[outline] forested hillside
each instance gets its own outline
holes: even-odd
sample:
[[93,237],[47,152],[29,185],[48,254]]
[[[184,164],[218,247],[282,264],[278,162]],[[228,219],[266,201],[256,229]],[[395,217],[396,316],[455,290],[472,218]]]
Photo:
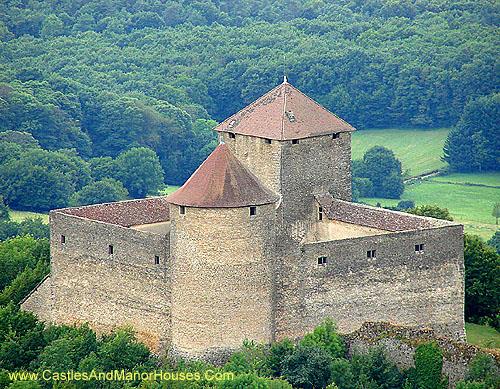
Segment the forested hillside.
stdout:
[[467,102],[496,92],[499,84],[498,4],[493,0],[419,0],[415,1],[371,0],[301,1],[297,0],[183,1],[146,0],[93,0],[29,1],[5,0],[0,6],[0,130],[28,131],[46,149],[75,148],[81,157],[115,156],[132,147],[145,146],[157,151],[168,183],[182,183],[212,148],[213,136],[208,130],[218,121],[233,113],[278,83],[285,71],[293,84],[357,127],[452,126],[458,121]]

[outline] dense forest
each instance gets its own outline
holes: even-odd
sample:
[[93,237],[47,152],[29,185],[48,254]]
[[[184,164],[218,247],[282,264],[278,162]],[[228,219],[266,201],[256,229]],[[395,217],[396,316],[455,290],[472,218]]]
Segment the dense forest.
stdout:
[[[293,84],[357,127],[452,126],[462,119],[462,129],[469,121],[461,117],[466,104],[474,109],[474,101],[495,101],[489,112],[498,112],[499,54],[498,22],[500,13],[495,0],[403,0],[338,0],[334,1],[312,0],[176,1],[154,0],[29,1],[5,0],[0,5],[0,131],[28,131],[46,150],[73,149],[85,160],[94,157],[116,157],[130,148],[144,146],[157,152],[168,183],[179,184],[187,178],[214,146],[213,126],[277,84],[285,71]],[[464,170],[498,169],[498,140],[483,153],[491,162],[456,163]],[[465,154],[460,150],[463,130],[458,129],[448,143],[447,160]],[[498,126],[478,135],[469,134],[476,148],[486,146],[498,133]]]

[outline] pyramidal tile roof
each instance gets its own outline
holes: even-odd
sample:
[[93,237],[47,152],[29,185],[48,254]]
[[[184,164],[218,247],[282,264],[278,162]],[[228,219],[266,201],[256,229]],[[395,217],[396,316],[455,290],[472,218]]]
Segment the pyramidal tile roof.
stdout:
[[274,203],[278,200],[279,196],[264,186],[257,177],[250,172],[231,152],[226,144],[220,144],[199,167],[180,189],[169,195],[166,199],[169,203],[185,206],[215,208],[241,207]]
[[219,124],[214,130],[277,140],[291,140],[341,132],[350,132],[356,130],[352,126],[304,94],[287,82],[285,77],[285,81],[249,105]]

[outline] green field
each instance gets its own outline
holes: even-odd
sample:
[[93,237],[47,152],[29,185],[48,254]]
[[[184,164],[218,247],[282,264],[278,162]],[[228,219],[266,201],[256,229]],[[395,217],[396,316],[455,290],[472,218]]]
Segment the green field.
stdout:
[[500,172],[495,172],[491,173],[455,173],[443,176],[432,177],[431,180],[437,182],[448,182],[466,184],[476,184],[490,186],[500,187]]
[[469,323],[466,323],[465,326],[466,332],[467,342],[475,345],[487,348],[500,348],[500,332],[493,328],[488,326],[481,325]]
[[421,129],[377,129],[356,131],[353,135],[352,140],[352,159],[361,159],[366,151],[373,146],[380,145],[393,150],[397,158],[401,160],[404,172],[408,171],[410,176],[416,176],[442,168],[447,165],[440,159],[443,153],[443,146],[449,130],[446,128],[425,130]]
[[[417,205],[430,204],[448,208],[454,220],[464,224],[466,232],[479,235],[485,239],[489,239],[496,230],[495,219],[491,214],[494,202],[500,202],[500,188],[481,186],[464,185],[458,182],[476,182],[476,174],[461,174],[435,177],[412,184],[406,186],[402,199],[414,200]],[[364,198],[360,201],[373,205],[379,202],[384,206],[395,206],[400,200],[369,198]],[[489,175],[478,175],[477,183],[488,182],[496,182],[494,177],[500,174],[491,174]],[[457,183],[447,183],[455,180]]]
[[44,222],[48,224],[48,214],[23,211],[9,210],[9,214],[11,219],[18,222],[23,220],[27,218],[32,218],[41,217]]
[[159,194],[162,195],[168,195],[176,191],[179,187],[180,186],[169,185],[164,189],[159,191]]

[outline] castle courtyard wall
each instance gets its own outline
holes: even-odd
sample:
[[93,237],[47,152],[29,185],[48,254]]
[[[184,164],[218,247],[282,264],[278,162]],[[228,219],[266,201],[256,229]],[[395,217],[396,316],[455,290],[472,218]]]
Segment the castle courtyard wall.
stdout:
[[[464,324],[463,305],[464,301],[463,230],[460,224],[446,227],[312,243],[302,245],[295,257],[289,256],[283,263],[280,288],[278,292],[277,337],[299,337],[312,329],[326,317],[330,317],[337,322],[340,332],[348,333],[360,328],[364,321],[382,321],[411,326],[429,326],[439,334],[449,336],[455,339],[464,339]],[[424,253],[415,253],[415,244],[424,244]],[[321,255],[328,258],[326,265],[319,265],[317,260]],[[367,258],[367,250],[376,250],[376,259]]]
[[[138,338],[143,341],[154,350],[167,346],[170,338],[170,287],[171,269],[169,255],[169,237],[68,215],[58,211],[50,213],[51,239],[51,286],[53,302],[52,315],[53,322],[66,324],[88,322],[97,332],[108,332],[119,326],[131,326],[136,330]],[[109,245],[113,245],[113,255],[108,254]],[[160,256],[160,264],[155,264],[155,256]],[[61,235],[65,235],[65,243],[61,243]]]

